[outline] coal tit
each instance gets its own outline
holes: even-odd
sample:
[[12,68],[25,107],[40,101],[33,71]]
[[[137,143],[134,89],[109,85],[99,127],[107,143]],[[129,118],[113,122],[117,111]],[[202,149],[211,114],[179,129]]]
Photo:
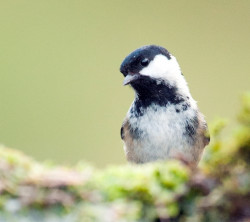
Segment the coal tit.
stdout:
[[122,125],[121,132],[121,137],[124,142],[124,148],[127,160],[136,163],[142,163],[173,158],[182,159],[193,165],[197,165],[203,152],[204,147],[208,144],[210,139],[208,134],[207,125],[203,115],[199,110],[195,101],[192,97],[179,65],[175,57],[162,47],[154,45],[148,45],[140,48],[134,51],[125,58],[120,67],[120,71],[124,76],[124,85],[131,85],[135,92],[135,98],[130,108]]

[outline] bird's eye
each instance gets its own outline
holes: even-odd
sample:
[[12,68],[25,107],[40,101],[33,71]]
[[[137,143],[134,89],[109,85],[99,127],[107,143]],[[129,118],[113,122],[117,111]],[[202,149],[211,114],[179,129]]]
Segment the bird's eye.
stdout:
[[145,59],[141,60],[141,65],[145,67],[149,64],[149,60],[147,58],[143,58]]

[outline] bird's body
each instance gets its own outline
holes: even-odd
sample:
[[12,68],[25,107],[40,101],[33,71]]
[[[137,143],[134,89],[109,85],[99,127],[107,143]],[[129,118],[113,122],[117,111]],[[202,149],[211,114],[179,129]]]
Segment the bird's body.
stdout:
[[196,103],[190,93],[184,77],[175,58],[164,48],[152,45],[146,46],[136,50],[126,57],[121,66],[121,71],[125,77],[124,84],[130,84],[135,91],[135,99],[128,112],[121,129],[121,136],[124,141],[124,148],[128,161],[136,163],[142,163],[173,158],[183,159],[189,163],[196,165],[200,159],[204,148],[209,142],[209,138],[207,134],[207,126],[203,116],[199,111]]

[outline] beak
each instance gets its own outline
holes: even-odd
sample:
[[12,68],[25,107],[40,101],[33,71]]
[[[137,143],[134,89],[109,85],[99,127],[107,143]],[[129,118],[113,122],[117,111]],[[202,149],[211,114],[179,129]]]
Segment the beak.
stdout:
[[140,77],[140,74],[136,74],[138,73],[133,74],[129,73],[124,79],[123,84],[124,86],[127,85],[136,80]]

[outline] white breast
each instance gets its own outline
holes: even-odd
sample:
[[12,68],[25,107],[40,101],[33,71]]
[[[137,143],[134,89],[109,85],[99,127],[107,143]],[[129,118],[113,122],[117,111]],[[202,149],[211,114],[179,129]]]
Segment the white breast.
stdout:
[[190,108],[188,110],[181,112],[176,112],[177,105],[168,105],[167,107],[163,107],[152,105],[145,110],[143,115],[139,117],[135,117],[128,112],[128,117],[130,124],[133,129],[137,129],[140,133],[140,137],[129,147],[125,145],[125,151],[130,153],[130,156],[134,158],[130,161],[137,162],[147,162],[156,160],[160,159],[177,158],[181,158],[185,155],[185,159],[191,159],[195,158],[191,151],[193,145],[191,145],[185,135],[185,128],[186,120],[193,117],[197,114],[194,109]]

